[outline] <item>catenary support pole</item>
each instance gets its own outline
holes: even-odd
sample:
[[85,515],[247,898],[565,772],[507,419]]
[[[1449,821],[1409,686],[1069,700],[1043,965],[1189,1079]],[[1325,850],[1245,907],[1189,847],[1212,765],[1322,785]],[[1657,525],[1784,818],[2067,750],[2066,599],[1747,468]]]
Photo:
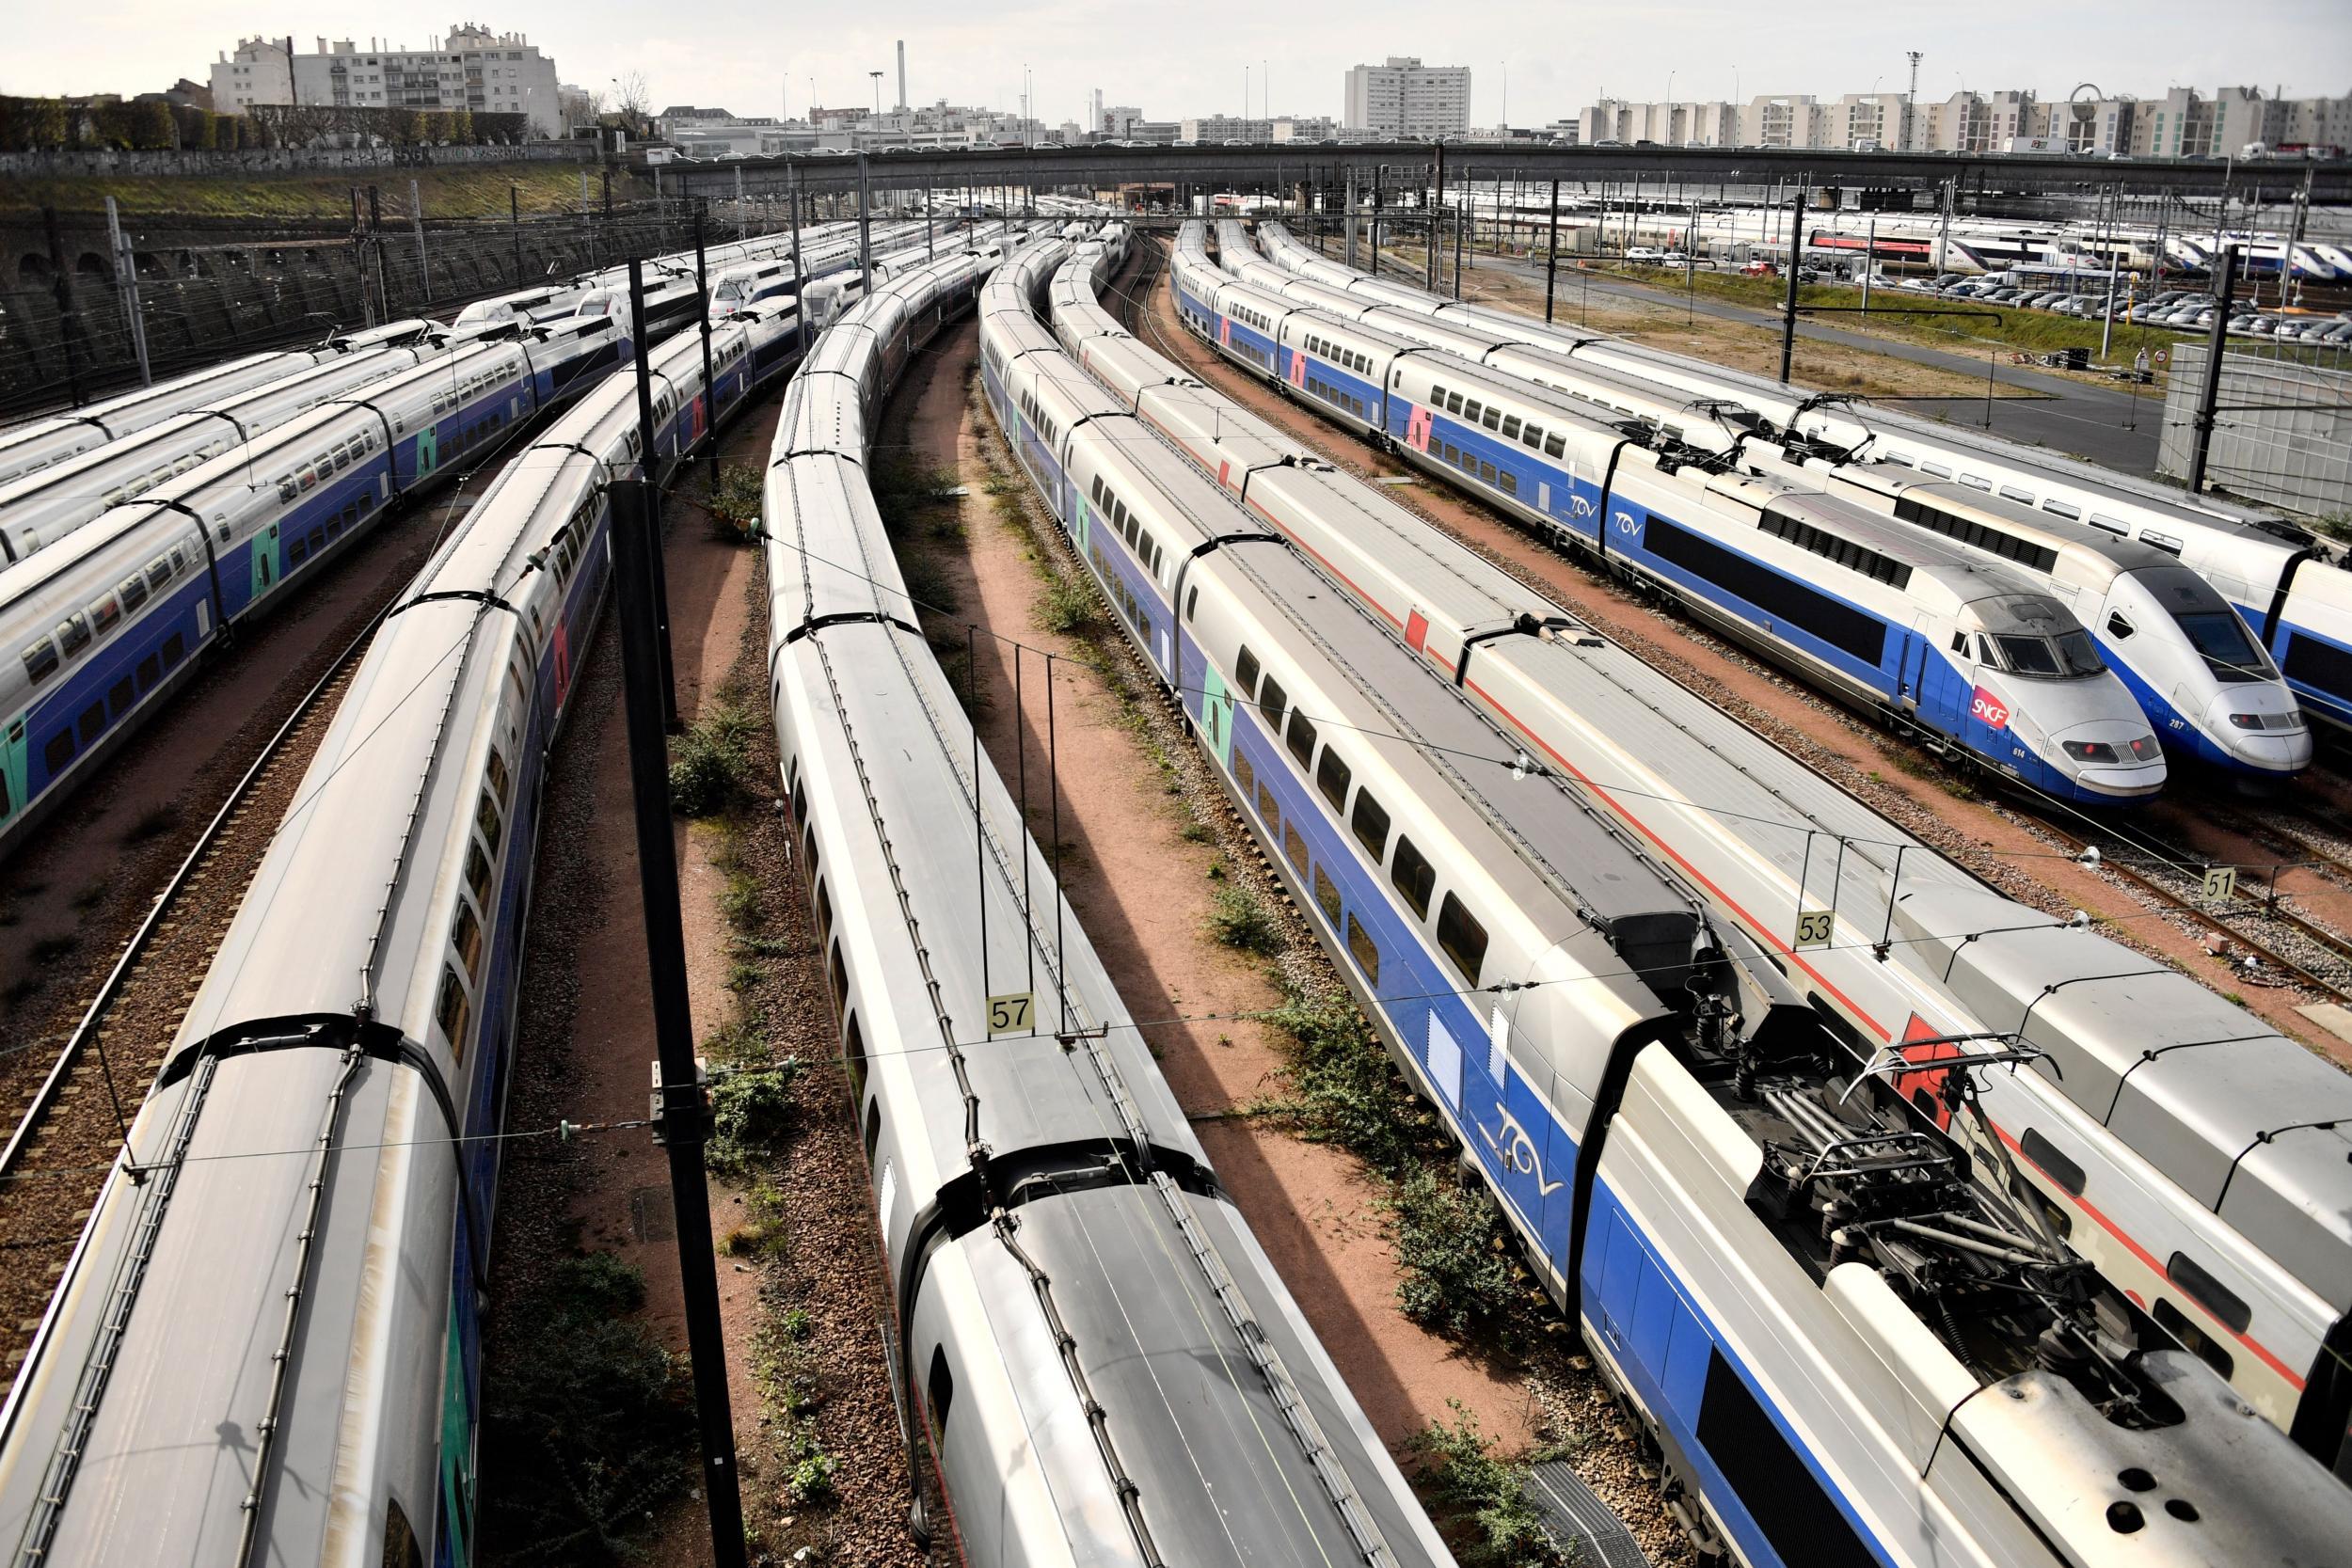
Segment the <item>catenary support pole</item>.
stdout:
[[867,180],[867,154],[862,150],[857,153],[857,210],[860,259],[860,293],[868,293],[873,289],[869,214],[869,195]]
[[795,334],[798,341],[796,357],[804,357],[810,346],[806,315],[808,277],[803,259],[801,232],[802,229],[801,211],[802,202],[797,166],[787,167],[787,206],[791,233],[791,252],[795,280]]
[[1545,307],[1545,321],[1548,326],[1552,323],[1556,285],[1560,181],[1555,177],[1550,183]]
[[368,187],[368,232],[367,246],[373,261],[378,319],[387,323],[391,320],[391,309],[389,297],[389,274],[381,233],[380,186],[371,183]]
[[137,283],[135,256],[121,229],[117,199],[111,194],[105,198],[112,255],[119,300],[137,361],[142,386],[152,387],[152,376]]
[[2222,247],[2216,276],[2213,309],[2215,318],[2208,339],[2199,399],[2192,420],[2193,449],[2186,487],[2193,495],[2203,490],[2216,419],[2226,337],[2238,264],[2239,246],[2232,245]]
[[[660,515],[658,487],[651,482],[658,464],[650,379],[651,344],[645,318],[642,261],[633,259],[628,264],[639,422],[641,464],[655,499],[650,515],[657,526]],[[664,728],[673,732],[678,729],[666,591],[665,562],[658,541],[645,568],[651,577],[659,640],[656,654],[659,670],[661,722]]]
[[711,342],[710,302],[705,233],[707,198],[698,197],[695,200],[694,230],[698,322],[703,376],[701,401],[705,427],[700,442],[700,459],[706,464],[707,494],[715,504],[718,491],[718,405]]
[[[429,300],[432,295],[428,253],[421,214],[422,206],[419,181],[411,179],[411,209],[412,230],[418,252],[420,300]],[[582,175],[584,191],[585,173],[584,169]]]
[[1805,198],[1804,186],[1799,188],[1791,202],[1791,223],[1788,267],[1788,284],[1784,312],[1779,379],[1784,386],[1790,381],[1798,313],[1797,309],[1800,268],[1798,262],[1803,244],[1803,208]]
[[510,182],[510,228],[514,270],[513,278],[515,287],[519,288],[523,285],[523,266],[519,232],[519,197],[517,184]]
[[87,401],[82,388],[76,343],[82,333],[82,324],[74,306],[71,273],[64,263],[61,237],[54,207],[45,206],[41,209],[53,282],[52,289],[59,318],[59,341],[63,352],[72,405],[80,406]]
[[1427,205],[1424,214],[1425,280],[1423,286],[1428,293],[1435,293],[1440,291],[1442,274],[1439,258],[1441,242],[1438,230],[1438,213],[1443,208],[1445,181],[1444,144],[1440,138],[1434,144],[1433,182],[1428,189]]
[[626,721],[654,1027],[660,1071],[659,1121],[669,1167],[687,1335],[702,1452],[704,1486],[716,1568],[744,1568],[746,1556],[705,1162],[706,1128],[689,1003],[662,717],[663,669],[650,564],[660,554],[655,489],[642,478],[612,483],[614,582],[620,624]]

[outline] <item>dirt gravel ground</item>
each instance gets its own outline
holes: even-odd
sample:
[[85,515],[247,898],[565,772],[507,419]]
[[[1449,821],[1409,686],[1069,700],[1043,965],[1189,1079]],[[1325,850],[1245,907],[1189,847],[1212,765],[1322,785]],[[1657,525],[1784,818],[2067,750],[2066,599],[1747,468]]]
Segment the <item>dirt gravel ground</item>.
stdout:
[[1407,480],[1381,487],[1386,496],[1538,585],[1555,602],[1785,748],[2010,895],[2046,912],[2089,911],[2116,941],[2182,970],[2242,1002],[2272,1027],[2350,1067],[2352,1043],[2316,1028],[2296,1009],[2313,998],[2291,985],[2267,983],[2210,952],[2203,932],[2171,911],[2156,907],[2105,870],[2083,866],[2001,800],[1945,775],[1924,753],[1614,581],[1598,578],[1453,489],[1433,484],[1231,366],[1181,328],[1156,266],[1148,286],[1129,284],[1149,325],[1143,334],[1152,347],[1360,478]]

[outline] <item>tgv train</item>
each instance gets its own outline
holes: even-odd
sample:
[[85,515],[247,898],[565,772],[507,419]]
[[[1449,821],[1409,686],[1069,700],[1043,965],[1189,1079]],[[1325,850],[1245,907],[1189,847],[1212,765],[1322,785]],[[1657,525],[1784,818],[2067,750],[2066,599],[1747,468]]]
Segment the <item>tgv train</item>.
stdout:
[[439,330],[437,324],[423,320],[406,320],[362,331],[333,336],[320,347],[247,356],[56,416],[0,430],[0,485],[127,435],[207,404],[348,355],[424,340]]
[[211,400],[192,409],[56,463],[0,487],[0,562],[18,562],[112,508],[303,413],[425,363],[447,350],[450,341],[442,334],[426,334],[400,345],[348,354],[245,390]]
[[1772,955],[1798,1000],[1844,1029],[1854,1049],[1935,1056],[1959,1047],[1916,1042],[2021,1037],[2051,1054],[2043,1070],[1986,1075],[1977,1091],[2000,1160],[2013,1153],[2075,1251],[2324,1463],[2352,1472],[2352,1200],[2346,1197],[2352,1081],[2184,974],[2144,963],[2093,929],[2058,923],[2002,895],[1832,783],[1406,511],[1145,348],[1094,305],[1095,272],[1081,256],[1061,268],[1051,292],[1057,338],[1108,391],[1229,495],[1317,562],[1332,583],[1370,609],[1593,806],[1646,844],[1710,914]]
[[27,561],[0,570],[0,853],[16,845],[39,818],[183,684],[202,653],[246,617],[276,602],[373,526],[387,508],[464,469],[466,458],[507,440],[523,422],[587,388],[633,352],[617,320],[572,318],[535,329],[530,338],[481,341],[290,420],[113,509]]
[[[0,1534],[19,1560],[62,1568],[164,1568],[196,1561],[455,1568],[471,1560],[481,1354],[477,1314],[489,1245],[543,768],[609,580],[607,486],[642,458],[633,378],[610,377],[507,467],[393,608],[363,660],[130,1131],[0,1416]],[[706,397],[699,339],[680,338],[655,353],[657,470],[787,361],[761,356],[758,325],[739,322],[713,335],[719,393]]]
[[1409,461],[1633,580],[1665,593],[1699,619],[1843,699],[1921,730],[2008,777],[2062,799],[2109,803],[2156,793],[2167,775],[2161,749],[2138,708],[2068,608],[2015,570],[1817,492],[1650,446],[1646,427],[1603,421],[1590,404],[1284,300],[1218,273],[1193,248],[1181,248],[1172,274],[1180,320],[1230,356],[1391,446]]
[[2234,777],[2260,780],[2284,778],[2308,766],[2313,752],[2310,731],[2295,696],[2238,615],[2210,584],[2170,553],[1951,482],[1924,479],[1903,466],[1857,460],[1815,471],[1833,495],[1850,498],[2024,571],[2075,610],[2164,741],[2179,754]]
[[[1275,225],[1264,225],[1259,234],[1279,269],[1351,294],[1454,325],[1473,324],[1522,344],[1645,380],[1687,398],[1713,422],[1742,418],[1761,433],[1830,464],[1859,456],[1913,467],[1931,478],[1949,480],[2171,552],[2205,578],[2247,621],[2312,719],[2352,736],[2352,578],[2308,531],[2210,494],[2192,496],[2142,479],[1911,415],[1874,408],[1865,417],[1845,399],[1815,394],[1626,341],[1565,331],[1486,307],[1451,302],[1390,280],[1374,279],[1319,258]],[[1245,242],[1219,248],[1228,270],[1250,255]]]
[[[1050,245],[1010,260],[982,295],[982,373],[992,411],[1138,648],[1181,705],[1198,741],[1411,1084],[1438,1109],[1559,1300],[1649,1423],[1676,1500],[1704,1543],[1748,1564],[2084,1564],[2140,1554],[2167,1560],[2299,1561],[2352,1530],[2352,1495],[2069,1251],[2007,1161],[1973,1158],[1954,1130],[1978,1116],[1951,1068],[1920,1101],[1788,990],[1778,960],[1708,912],[1641,836],[1618,830],[1524,752],[1411,636],[1349,594],[1087,377],[1028,312],[1062,251]],[[1572,661],[1574,643],[1520,636],[1520,651]]]
[[771,674],[780,754],[876,1192],[907,1395],[944,1481],[958,1560],[981,1567],[1247,1562],[1450,1565],[1452,1559],[1214,1172],[997,772],[978,760],[968,720],[918,626],[866,481],[866,431],[898,372],[945,320],[966,309],[990,262],[942,245],[942,259],[882,284],[817,344],[782,416],[767,482]]

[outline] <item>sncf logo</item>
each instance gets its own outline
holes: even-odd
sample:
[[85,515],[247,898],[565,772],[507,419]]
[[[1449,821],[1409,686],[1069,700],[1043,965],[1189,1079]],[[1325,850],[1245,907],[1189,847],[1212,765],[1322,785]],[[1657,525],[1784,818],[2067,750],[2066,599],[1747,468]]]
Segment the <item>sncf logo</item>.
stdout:
[[2010,717],[2010,709],[1999,698],[1980,686],[1974,689],[1971,709],[1972,717],[1996,731],[2005,729]]

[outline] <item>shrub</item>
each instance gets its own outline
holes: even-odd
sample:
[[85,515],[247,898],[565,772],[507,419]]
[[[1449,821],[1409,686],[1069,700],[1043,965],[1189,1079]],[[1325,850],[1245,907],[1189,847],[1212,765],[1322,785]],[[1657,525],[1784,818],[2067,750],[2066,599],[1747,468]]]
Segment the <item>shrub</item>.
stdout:
[[1250,1113],[1275,1117],[1309,1141],[1338,1145],[1364,1160],[1378,1174],[1393,1180],[1441,1147],[1434,1115],[1408,1092],[1391,1069],[1383,1048],[1355,1008],[1343,1003],[1309,1003],[1295,993],[1270,1022],[1292,1037],[1284,1094],[1252,1103]]
[[1283,942],[1278,923],[1261,900],[1239,888],[1227,885],[1216,890],[1206,923],[1210,935],[1220,943],[1245,953],[1269,958],[1282,949]]
[[1482,1194],[1469,1192],[1423,1164],[1406,1172],[1385,1202],[1396,1220],[1396,1249],[1402,1275],[1398,1288],[1398,1302],[1410,1319],[1436,1331],[1456,1337],[1483,1330],[1507,1330],[1522,1301],[1518,1272],[1491,1205]]
[[754,465],[723,463],[709,508],[712,533],[728,543],[750,543],[759,526],[764,503],[764,477],[761,470]]
[[1090,586],[1079,577],[1056,574],[1051,576],[1044,592],[1041,607],[1040,621],[1044,629],[1060,635],[1078,636],[1089,633],[1099,626],[1098,601]]
[[482,1502],[486,1555],[516,1562],[609,1563],[638,1556],[646,1528],[666,1504],[684,1495],[693,1479],[693,1428],[683,1369],[633,1314],[644,1304],[644,1276],[610,1253],[596,1253],[565,1261],[513,1308],[521,1325],[511,1358],[494,1367],[483,1398]]
[[698,817],[715,815],[741,800],[751,786],[752,749],[757,722],[747,709],[731,703],[722,705],[673,742],[669,782],[674,810],[685,816]]
[[1562,1563],[1565,1559],[1541,1527],[1537,1513],[1526,1497],[1527,1465],[1497,1457],[1475,1418],[1458,1400],[1448,1400],[1455,1420],[1451,1424],[1435,1420],[1410,1439],[1410,1447],[1422,1461],[1421,1479],[1449,1515],[1460,1546],[1456,1556],[1465,1568],[1533,1568]]
[[756,1161],[774,1155],[789,1133],[792,1110],[792,1086],[803,1069],[797,1057],[787,1057],[772,1066],[742,1069],[719,1078],[712,1084],[713,1129],[706,1155],[711,1168],[739,1179],[746,1175]]

